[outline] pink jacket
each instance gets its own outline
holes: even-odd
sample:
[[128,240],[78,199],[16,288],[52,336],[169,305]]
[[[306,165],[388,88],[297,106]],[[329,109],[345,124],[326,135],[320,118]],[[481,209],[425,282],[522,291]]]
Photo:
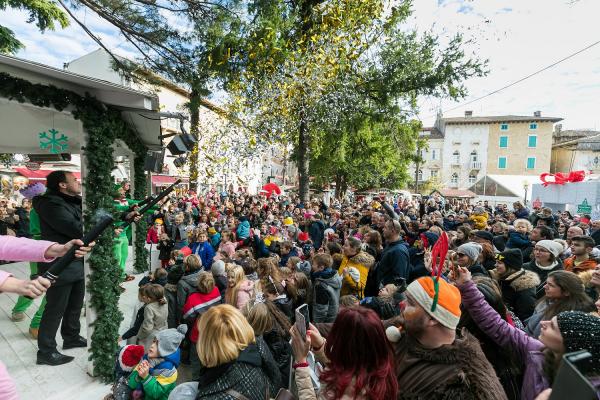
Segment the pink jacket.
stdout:
[[248,302],[251,298],[253,294],[254,288],[254,282],[249,280],[244,280],[240,285],[237,294],[236,302],[236,306],[239,310],[243,309]]
[[[0,236],[0,260],[15,261],[48,262],[53,261],[54,258],[45,259],[44,255],[47,249],[55,243],[53,242],[8,236]],[[0,270],[0,287],[3,285],[7,278],[12,275],[7,272]]]
[[0,392],[2,400],[18,400],[19,398],[17,393],[16,386],[14,382],[8,373],[4,364],[0,361]]
[[10,261],[50,262],[55,258],[47,259],[44,256],[47,249],[55,243],[54,242],[9,236],[0,236],[0,259]]

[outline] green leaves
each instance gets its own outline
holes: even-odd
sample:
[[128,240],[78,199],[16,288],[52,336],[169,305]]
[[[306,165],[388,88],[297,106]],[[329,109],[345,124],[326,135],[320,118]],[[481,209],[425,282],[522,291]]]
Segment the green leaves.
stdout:
[[[62,29],[70,24],[66,13],[58,7],[54,1],[44,0],[0,0],[0,10],[5,10],[9,8],[24,10],[29,13],[29,17],[26,22],[29,23],[35,23],[38,28],[43,32],[48,29],[53,31],[58,23]],[[15,36],[13,31],[1,25],[0,26],[0,53],[11,54],[17,53],[24,45]]]

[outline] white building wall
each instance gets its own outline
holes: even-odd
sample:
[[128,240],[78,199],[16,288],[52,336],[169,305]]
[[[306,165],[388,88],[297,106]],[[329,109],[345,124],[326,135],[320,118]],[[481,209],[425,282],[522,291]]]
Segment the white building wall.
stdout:
[[66,64],[65,65],[65,69],[71,72],[92,77],[128,87],[132,87],[131,82],[126,79],[112,68],[112,58],[108,53],[101,49],[98,49]]
[[[472,171],[476,174],[475,181],[484,176],[486,171],[489,131],[489,126],[484,124],[470,124],[460,125],[446,125],[443,152],[442,184],[446,187],[456,187],[461,189],[465,189],[471,186],[469,182],[469,176]],[[477,153],[477,161],[481,164],[479,170],[473,171],[471,167],[471,153],[474,149]],[[454,165],[453,153],[457,150],[459,151],[460,158],[458,164]],[[451,178],[454,173],[458,174],[458,182],[457,186],[451,185]]]
[[[419,164],[419,168],[422,172],[422,178],[418,181],[421,182],[432,180],[432,171],[436,171],[437,175],[437,179],[441,181],[442,177],[443,157],[444,139],[442,138],[428,139],[429,132],[425,131],[420,134],[420,139],[427,139],[427,148],[421,149],[423,163]],[[415,175],[416,165],[412,162],[407,169],[411,181],[414,181]]]

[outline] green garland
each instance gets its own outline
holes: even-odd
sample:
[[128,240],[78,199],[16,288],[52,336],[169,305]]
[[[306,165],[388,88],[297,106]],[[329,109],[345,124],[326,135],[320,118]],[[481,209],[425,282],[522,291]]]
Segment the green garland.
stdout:
[[[86,191],[86,212],[83,219],[87,230],[94,224],[94,214],[99,210],[115,213],[114,204],[111,194],[113,185],[111,174],[114,164],[112,145],[116,139],[122,139],[134,153],[135,189],[135,198],[145,198],[147,184],[143,168],[146,149],[135,133],[122,119],[120,112],[87,95],[83,97],[76,93],[50,85],[37,84],[0,72],[0,96],[42,107],[52,108],[61,111],[70,106],[74,118],[81,120],[84,128],[88,135],[85,149],[87,168],[84,184]],[[117,349],[117,338],[119,334],[119,326],[123,316],[118,307],[120,276],[121,272],[113,253],[113,230],[107,230],[98,239],[94,250],[88,258],[91,272],[87,289],[90,295],[90,302],[97,314],[90,350],[95,373],[108,383],[113,380],[114,359]],[[145,235],[138,234],[135,241],[136,255],[135,268],[138,272],[147,270],[147,252],[145,248]],[[137,226],[144,233],[146,224],[142,222]]]

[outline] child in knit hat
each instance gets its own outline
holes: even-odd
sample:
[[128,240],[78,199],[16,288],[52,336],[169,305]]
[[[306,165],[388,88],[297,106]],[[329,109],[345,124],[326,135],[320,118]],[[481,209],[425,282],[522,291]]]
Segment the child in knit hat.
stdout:
[[167,400],[170,393],[176,385],[177,377],[177,369],[180,363],[180,352],[179,345],[184,338],[187,331],[187,326],[183,324],[176,329],[168,329],[157,332],[147,354],[143,356],[142,360],[131,373],[129,379],[129,386],[133,391],[133,398],[142,398],[146,400]]
[[478,230],[483,230],[487,228],[488,215],[484,208],[480,206],[474,208],[473,212],[469,218],[469,221],[472,221],[474,225],[474,228]]

